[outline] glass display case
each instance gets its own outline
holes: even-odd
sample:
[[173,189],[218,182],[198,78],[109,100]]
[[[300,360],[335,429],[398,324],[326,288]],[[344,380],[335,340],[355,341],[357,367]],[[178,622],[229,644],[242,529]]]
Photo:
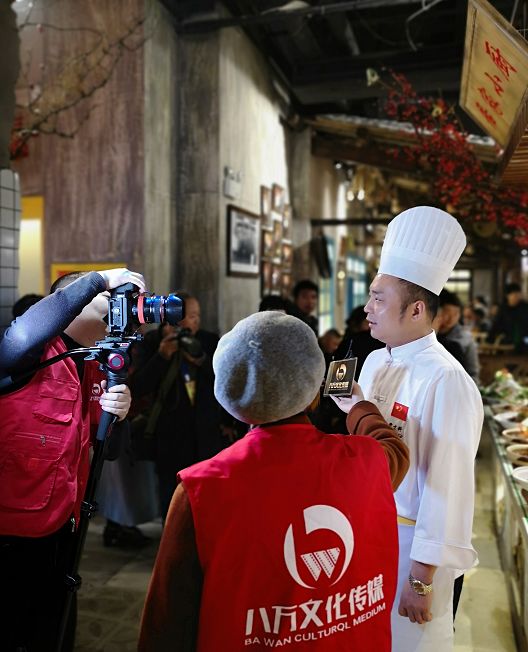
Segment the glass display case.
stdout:
[[490,407],[486,407],[486,413],[483,436],[491,438],[492,460],[492,508],[502,566],[505,576],[511,610],[513,627],[517,643],[517,648],[522,652],[528,652],[528,597],[525,593],[528,589],[527,566],[526,561],[528,546],[528,493],[511,477],[514,467],[506,453],[506,447],[511,443],[502,437],[503,426],[497,422]]

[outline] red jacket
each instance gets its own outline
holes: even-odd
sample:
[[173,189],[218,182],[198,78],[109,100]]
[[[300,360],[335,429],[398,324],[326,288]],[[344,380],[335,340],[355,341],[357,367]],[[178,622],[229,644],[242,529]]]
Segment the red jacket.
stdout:
[[197,545],[203,577],[197,651],[202,652],[257,650],[280,646],[300,650],[391,652],[390,614],[395,592],[397,568],[397,537],[396,514],[387,462],[381,446],[370,438],[324,435],[309,424],[295,424],[252,429],[244,438],[214,458],[179,472],[191,505]]
[[[37,372],[27,385],[0,398],[0,535],[39,537],[51,534],[64,525],[72,515],[78,520],[81,502],[83,498],[89,470],[90,412],[94,415],[97,409],[88,398],[89,394],[100,395],[100,380],[102,376],[91,362],[85,365],[84,380],[81,388],[75,364],[70,357]],[[67,351],[61,338],[56,338],[46,345],[42,361]]]

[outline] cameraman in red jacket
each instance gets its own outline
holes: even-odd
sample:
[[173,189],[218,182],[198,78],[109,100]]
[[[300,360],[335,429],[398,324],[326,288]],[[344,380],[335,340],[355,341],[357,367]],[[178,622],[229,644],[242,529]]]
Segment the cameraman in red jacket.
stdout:
[[[3,605],[0,618],[2,648],[6,651],[46,652],[54,650],[66,591],[64,564],[72,535],[77,526],[89,471],[90,426],[99,407],[123,420],[130,406],[130,392],[124,384],[105,390],[105,380],[101,386],[96,363],[85,364],[82,356],[65,358],[4,389],[0,396],[0,570]],[[130,281],[144,291],[143,276],[125,269],[113,269],[61,278],[52,294],[35,304],[13,322],[0,338],[0,378],[16,377],[40,363],[73,348],[92,346],[105,337],[108,291]],[[98,401],[92,401],[96,384]],[[64,650],[73,645],[72,635]]]

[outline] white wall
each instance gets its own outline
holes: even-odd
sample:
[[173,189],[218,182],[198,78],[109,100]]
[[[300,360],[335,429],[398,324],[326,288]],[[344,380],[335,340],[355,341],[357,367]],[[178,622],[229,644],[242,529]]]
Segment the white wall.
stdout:
[[[228,199],[220,195],[219,207],[221,224],[219,241],[220,255],[220,275],[226,275],[226,207],[229,202],[254,213],[260,214],[260,186],[276,183],[284,187],[288,198],[286,140],[284,129],[280,122],[279,107],[265,61],[241,32],[234,29],[222,31],[220,53],[220,102],[220,179],[223,179],[223,170],[226,165],[243,175],[239,198],[235,200]],[[234,323],[257,310],[260,297],[260,279],[225,276],[225,282],[220,283],[219,312],[220,331],[224,332],[232,327]]]

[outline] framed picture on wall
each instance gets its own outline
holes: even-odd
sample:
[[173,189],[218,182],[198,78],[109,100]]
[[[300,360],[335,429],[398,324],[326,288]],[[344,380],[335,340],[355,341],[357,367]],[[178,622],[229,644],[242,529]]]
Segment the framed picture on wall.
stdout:
[[272,224],[273,242],[272,257],[280,262],[282,258],[282,215],[276,212],[272,212]]
[[292,275],[290,270],[283,270],[282,274],[281,283],[281,293],[283,297],[287,297],[291,294],[292,284]]
[[277,184],[273,184],[271,189],[272,195],[271,206],[272,210],[281,213],[283,212],[285,203],[285,189]]
[[271,261],[263,260],[261,266],[261,296],[267,295],[271,293],[271,277],[272,265]]
[[261,185],[260,188],[260,211],[263,225],[269,225],[271,222],[271,190],[269,187]]
[[227,274],[233,276],[259,277],[260,271],[261,233],[260,216],[229,204],[227,210]]
[[285,204],[283,211],[283,238],[291,240],[292,238],[292,213],[290,204]]
[[292,264],[293,256],[293,246],[290,241],[282,240],[282,263],[285,268],[291,268]]
[[262,227],[262,257],[266,259],[272,258],[274,249],[273,230],[271,227]]
[[271,263],[271,269],[270,292],[272,294],[281,294],[282,269],[280,264]]

